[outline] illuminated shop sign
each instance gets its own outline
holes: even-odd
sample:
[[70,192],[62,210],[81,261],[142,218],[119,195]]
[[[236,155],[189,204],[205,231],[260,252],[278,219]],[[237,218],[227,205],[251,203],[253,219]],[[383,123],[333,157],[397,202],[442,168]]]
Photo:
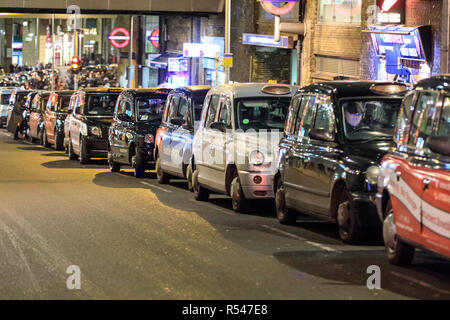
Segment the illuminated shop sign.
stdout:
[[188,70],[188,62],[186,58],[169,58],[168,61],[168,71],[171,72],[187,72]]
[[[258,0],[260,1],[262,6],[265,11],[278,16],[284,15],[290,13],[295,7],[295,6],[299,0]],[[281,3],[281,6],[275,6],[274,3]]]
[[430,58],[431,44],[430,28],[428,26],[418,27],[391,27],[371,26],[370,29],[374,47],[378,56],[383,57],[390,55],[400,59],[410,60],[425,61]]
[[293,39],[292,37],[282,36],[279,42],[275,41],[273,36],[267,35],[254,34],[250,34],[244,33],[243,36],[243,44],[260,46],[280,48],[290,49],[293,48]]
[[193,43],[184,43],[183,48],[183,53],[184,57],[201,58],[199,57],[210,58],[215,58],[217,53],[220,53],[220,46],[215,44]]
[[405,0],[377,0],[377,5],[380,10],[377,15],[377,19],[378,23],[385,24],[405,24]]
[[124,28],[115,28],[111,33],[108,37],[108,38],[113,46],[120,49],[125,47],[129,45],[130,39],[130,33]]

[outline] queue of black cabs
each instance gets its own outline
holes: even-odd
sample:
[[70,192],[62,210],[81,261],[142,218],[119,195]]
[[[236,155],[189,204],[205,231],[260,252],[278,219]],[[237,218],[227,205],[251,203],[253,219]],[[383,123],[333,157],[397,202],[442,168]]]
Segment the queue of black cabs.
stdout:
[[[196,200],[206,201],[211,193],[230,195],[233,210],[244,213],[254,201],[271,200],[280,223],[295,224],[299,213],[315,216],[337,224],[340,238],[346,243],[358,243],[374,231],[382,231],[389,259],[392,263],[405,264],[411,261],[415,247],[427,248],[449,258],[450,152],[449,148],[450,118],[449,76],[440,76],[419,82],[413,89],[401,83],[366,81],[327,81],[303,87],[275,84],[236,84],[213,87],[194,86],[176,89],[149,88],[145,89],[91,88],[70,92],[19,92],[22,97],[33,93],[33,111],[40,114],[38,125],[31,119],[23,125],[31,129],[26,134],[47,146],[64,147],[70,159],[86,164],[92,158],[106,158],[111,172],[119,172],[123,166],[131,166],[137,178],[145,177],[145,171],[153,169],[159,183],[169,183],[171,178],[185,179]],[[59,113],[57,125],[50,121],[50,112]],[[12,127],[22,127],[18,122]]]

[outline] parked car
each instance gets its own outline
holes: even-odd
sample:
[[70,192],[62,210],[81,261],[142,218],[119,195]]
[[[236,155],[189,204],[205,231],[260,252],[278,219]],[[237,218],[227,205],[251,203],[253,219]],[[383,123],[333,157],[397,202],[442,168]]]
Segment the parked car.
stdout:
[[157,88],[149,88],[145,89],[132,89],[123,91],[120,95],[117,101],[113,121],[109,130],[108,159],[109,167],[112,172],[116,172],[120,171],[121,165],[127,165],[133,167],[135,178],[140,178],[144,177],[145,171],[154,169],[154,147],[156,131],[161,123],[165,103],[170,90]]
[[39,91],[34,97],[31,106],[31,111],[29,116],[28,123],[27,136],[30,142],[34,142],[38,141],[39,144],[43,145],[44,141],[43,121],[44,121],[43,115],[50,96],[50,91]]
[[246,210],[249,199],[274,199],[272,183],[274,172],[273,166],[276,162],[273,148],[277,149],[287,115],[290,100],[298,88],[293,86],[275,84],[235,84],[219,86],[211,89],[205,99],[200,126],[194,137],[193,144],[193,157],[191,161],[193,173],[192,180],[194,195],[197,200],[207,200],[211,191],[231,196],[233,209],[237,212],[242,212]]
[[172,91],[167,100],[161,125],[156,135],[156,145],[154,158],[156,159],[156,171],[158,182],[162,184],[169,183],[170,177],[174,176],[187,179],[189,187],[192,190],[192,166],[189,164],[192,157],[192,143],[194,135],[200,121],[204,101],[207,93],[212,87],[198,86],[189,86],[191,87],[180,88]]
[[400,105],[407,88],[405,84],[387,83],[380,83],[368,81],[332,81],[307,86],[301,89],[292,100],[283,138],[280,143],[278,172],[274,180],[274,187],[276,191],[276,209],[279,222],[285,224],[295,224],[299,210],[338,224],[340,238],[347,243],[355,243],[365,236],[366,231],[381,226],[376,212],[375,197],[380,160],[393,144],[393,133]]
[[64,123],[67,116],[71,97],[74,91],[68,90],[58,91],[51,93],[43,115],[44,120],[43,127],[43,145],[46,147],[54,146],[55,150],[63,150],[64,146]]
[[13,88],[3,88],[1,89],[0,90],[0,128],[2,128],[6,126],[8,114],[8,108],[11,95]]
[[107,158],[108,152],[108,136],[109,128],[113,120],[114,109],[119,95],[123,90],[119,88],[103,88],[84,88],[75,93],[74,109],[70,118],[69,131],[68,153],[71,160],[79,158],[80,164],[85,164],[89,162],[92,157]]
[[13,133],[15,138],[17,138],[18,134],[21,130],[23,123],[23,112],[25,111],[25,107],[26,97],[30,90],[16,89],[11,92],[11,95],[8,108],[7,122],[6,125],[9,132]]
[[450,76],[446,76],[436,76],[419,82],[415,85],[414,90],[405,97],[399,116],[395,134],[395,147],[383,159],[381,165],[381,172],[378,179],[377,207],[379,216],[383,224],[383,236],[389,261],[396,265],[406,265],[412,262],[416,247],[434,252],[450,260],[450,85]]
[[23,119],[24,119],[22,128],[26,136],[26,138],[30,140],[29,133],[29,122],[31,113],[32,105],[34,98],[38,91],[32,90],[27,94],[25,104],[25,110],[23,113]]

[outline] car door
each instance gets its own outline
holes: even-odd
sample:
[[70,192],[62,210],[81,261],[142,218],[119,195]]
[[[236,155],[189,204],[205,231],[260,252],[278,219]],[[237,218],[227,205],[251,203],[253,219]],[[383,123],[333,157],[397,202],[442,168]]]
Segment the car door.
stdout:
[[[334,176],[341,153],[338,148],[338,144],[334,141],[325,141],[310,138],[310,148],[309,157],[306,159],[303,167],[307,168],[304,173],[312,175],[310,179],[303,179],[305,191],[309,193],[309,197],[305,197],[305,201],[308,205],[311,211],[326,215],[330,215],[331,197],[331,191],[334,179]],[[331,99],[326,96],[318,96],[316,100],[317,109],[313,128],[333,139],[336,139],[336,124],[333,105]]]
[[218,181],[215,175],[218,170],[221,170],[221,166],[217,167],[215,156],[215,151],[213,142],[217,131],[210,128],[211,124],[217,121],[218,112],[220,107],[220,94],[212,94],[208,99],[208,103],[202,128],[199,128],[197,143],[199,144],[194,147],[201,153],[196,158],[199,169],[198,179],[199,183],[215,188],[221,189],[222,182]]
[[53,118],[55,115],[53,111],[53,109],[56,105],[56,104],[53,100],[54,95],[52,94],[45,107],[45,109],[43,113],[43,117],[44,127],[46,131],[48,141],[50,142],[54,142],[54,135]]
[[161,165],[162,169],[171,172],[175,172],[179,171],[177,167],[181,165],[176,158],[172,156],[173,152],[176,152],[176,143],[174,143],[174,135],[176,135],[176,131],[179,127],[179,126],[172,124],[171,120],[180,116],[179,111],[179,107],[181,99],[182,99],[180,94],[174,94],[171,99],[169,104],[166,125],[166,131],[162,138],[161,145],[162,143],[162,147],[160,151],[161,155]]
[[134,106],[133,102],[129,96],[125,96],[121,99],[121,103],[119,107],[116,136],[117,137],[116,144],[120,158],[119,162],[130,164],[130,160],[129,158],[130,152],[129,148],[130,144],[130,140],[133,136],[130,131],[130,129],[133,125],[135,117]]
[[430,163],[430,151],[427,146],[427,139],[432,135],[437,116],[437,104],[439,97],[439,93],[431,91],[424,91],[419,94],[412,117],[406,146],[408,155],[408,158],[400,158],[395,161],[395,167],[391,181],[390,191],[392,207],[395,215],[394,219],[396,226],[398,235],[402,237],[418,243],[423,243],[422,224],[422,197],[426,188],[431,181],[424,170]]
[[284,181],[286,193],[286,202],[289,207],[297,207],[304,203],[308,203],[312,201],[303,198],[310,196],[309,188],[307,188],[314,178],[310,160],[310,146],[309,129],[313,128],[316,108],[315,101],[317,96],[306,94],[302,96],[294,129],[295,139],[286,157],[287,164],[285,170]]
[[[448,162],[448,158],[431,152],[430,151],[428,165],[423,170],[422,190],[423,189],[421,208],[421,228],[423,241],[423,245],[427,246],[433,250],[446,256],[450,256],[450,179]],[[450,96],[445,96],[443,100],[441,112],[437,112],[438,116],[436,120],[436,136],[443,137],[450,137]]]
[[70,140],[72,144],[74,150],[78,151],[79,153],[80,137],[81,128],[82,120],[82,109],[84,104],[85,98],[84,94],[83,92],[78,95],[74,105],[74,110],[72,114],[71,121],[69,128]]
[[37,94],[33,100],[30,117],[29,121],[30,133],[33,138],[38,138],[38,134],[39,116],[39,111],[41,100],[41,95]]

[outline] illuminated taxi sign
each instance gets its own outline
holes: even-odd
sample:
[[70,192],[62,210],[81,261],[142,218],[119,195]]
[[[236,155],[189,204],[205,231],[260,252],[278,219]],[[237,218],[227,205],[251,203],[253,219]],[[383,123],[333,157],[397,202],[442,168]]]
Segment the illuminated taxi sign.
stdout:
[[382,95],[396,95],[403,94],[407,91],[409,87],[405,84],[381,83],[383,84],[373,84],[370,88],[371,91],[377,94]]
[[118,88],[114,89],[109,89],[108,92],[113,93],[118,93],[122,92],[122,89]]
[[172,90],[164,89],[160,89],[156,90],[156,93],[159,94],[170,94],[168,93]]
[[267,85],[263,87],[261,91],[264,93],[268,94],[277,95],[284,95],[289,94],[291,93],[291,89],[289,86],[279,85]]

